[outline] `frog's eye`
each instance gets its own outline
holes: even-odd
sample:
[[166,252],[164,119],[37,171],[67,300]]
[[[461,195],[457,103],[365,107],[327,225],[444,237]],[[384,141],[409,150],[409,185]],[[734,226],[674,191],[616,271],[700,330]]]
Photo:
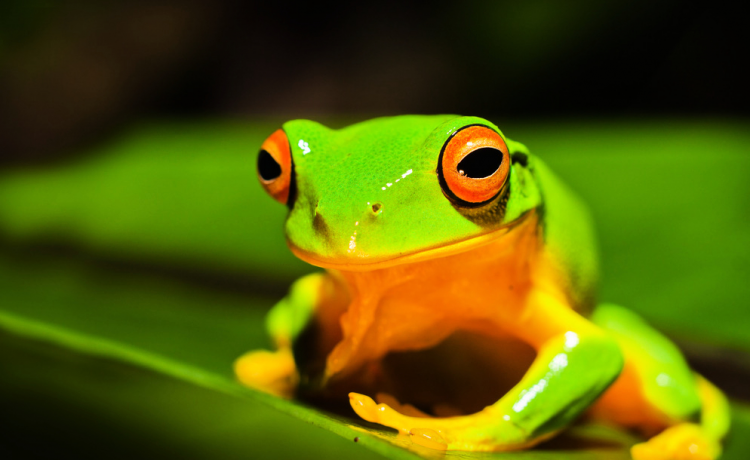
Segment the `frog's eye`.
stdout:
[[463,205],[476,206],[486,203],[496,197],[502,189],[509,174],[510,160],[507,146],[501,136],[493,130],[484,126],[474,125],[465,127],[452,136],[445,144],[439,160],[438,171],[441,185],[445,193],[453,200]]
[[289,197],[290,187],[292,179],[292,162],[289,143],[286,135],[282,129],[279,129],[265,140],[258,155],[257,164],[257,169],[259,181],[266,191],[276,200],[283,204],[287,204]]

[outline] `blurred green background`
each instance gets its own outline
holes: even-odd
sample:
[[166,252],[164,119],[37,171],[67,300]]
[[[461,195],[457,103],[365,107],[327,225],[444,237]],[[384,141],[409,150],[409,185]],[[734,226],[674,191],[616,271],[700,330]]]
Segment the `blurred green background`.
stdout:
[[[410,458],[437,454],[396,448],[378,438],[387,434],[240,388],[232,382],[231,361],[245,350],[267,346],[261,318],[294,278],[313,269],[290,255],[281,232],[285,209],[264,195],[255,178],[255,155],[262,140],[288,118],[313,118],[336,127],[375,116],[405,113],[460,113],[490,117],[510,137],[526,143],[590,204],[598,225],[603,267],[602,299],[623,304],[639,312],[680,344],[694,367],[724,388],[735,401],[735,432],[728,442],[727,458],[747,459],[750,435],[750,332],[750,154],[748,70],[743,66],[748,34],[738,12],[723,6],[671,1],[435,2],[429,7],[384,2],[303,6],[198,0],[170,1],[54,2],[34,0],[4,2],[0,7],[0,414],[0,458],[247,458]],[[531,452],[495,455],[504,458],[626,458],[627,436],[619,433],[610,444],[559,444]]]

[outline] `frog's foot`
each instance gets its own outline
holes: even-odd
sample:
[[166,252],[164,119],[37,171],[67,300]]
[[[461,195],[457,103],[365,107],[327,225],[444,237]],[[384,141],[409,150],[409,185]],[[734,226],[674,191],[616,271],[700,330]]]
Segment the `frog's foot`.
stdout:
[[683,423],[669,428],[646,442],[634,445],[630,451],[634,460],[716,460],[721,452],[720,443],[708,436],[697,424]]
[[[442,418],[431,417],[408,404],[402,405],[388,395],[379,395],[380,405],[367,396],[356,393],[349,393],[350,403],[355,412],[364,420],[390,427],[410,436],[411,440],[416,444],[435,449],[468,450],[472,451],[509,450],[526,447],[537,442],[528,442],[520,429],[505,419],[499,417],[489,408],[475,414],[465,416]],[[388,404],[393,404],[405,413],[398,412]]]
[[284,347],[275,352],[260,350],[248,352],[236,360],[234,364],[234,369],[238,379],[241,383],[252,388],[281,397],[288,398],[292,397],[299,381],[299,377],[291,349]]

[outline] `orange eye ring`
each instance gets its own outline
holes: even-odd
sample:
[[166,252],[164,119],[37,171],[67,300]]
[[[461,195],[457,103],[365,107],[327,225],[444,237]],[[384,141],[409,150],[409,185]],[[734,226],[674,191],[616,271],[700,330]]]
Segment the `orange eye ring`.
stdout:
[[441,151],[438,168],[439,179],[444,192],[448,197],[465,206],[479,206],[485,204],[495,198],[502,190],[510,171],[510,157],[507,146],[502,138],[497,132],[486,126],[480,125],[470,125],[456,132],[446,143]]
[[292,161],[289,142],[287,137],[282,129],[278,129],[264,141],[259,152],[257,162],[257,168],[258,178],[265,191],[276,200],[283,204],[287,204],[289,198],[292,175]]

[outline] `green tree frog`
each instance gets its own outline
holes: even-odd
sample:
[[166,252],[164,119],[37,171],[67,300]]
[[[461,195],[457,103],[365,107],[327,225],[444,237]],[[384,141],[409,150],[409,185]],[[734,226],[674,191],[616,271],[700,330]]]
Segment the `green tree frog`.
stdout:
[[597,258],[591,220],[581,201],[525,146],[506,137],[495,125],[483,118],[447,115],[377,118],[335,131],[308,119],[289,121],[264,142],[257,158],[258,178],[265,191],[290,209],[284,226],[288,245],[296,256],[326,271],[302,277],[267,315],[267,327],[277,350],[249,352],[235,362],[235,372],[243,384],[285,397],[295,396],[347,402],[360,418],[398,430],[417,444],[438,449],[484,451],[523,450],[551,437],[582,416],[641,431],[648,440],[631,448],[634,459],[714,459],[720,455],[720,441],[729,429],[728,404],[721,391],[691,370],[676,347],[629,310],[611,304],[596,305]]

